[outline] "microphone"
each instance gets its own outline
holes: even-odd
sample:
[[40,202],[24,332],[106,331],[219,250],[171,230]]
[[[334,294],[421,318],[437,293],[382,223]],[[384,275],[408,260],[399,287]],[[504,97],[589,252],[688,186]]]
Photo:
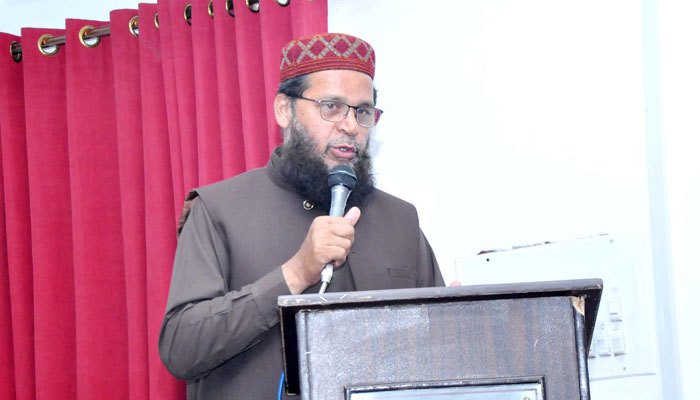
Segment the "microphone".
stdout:
[[[329,174],[327,180],[328,185],[331,191],[331,200],[329,216],[343,216],[345,211],[347,200],[352,190],[355,188],[357,179],[354,170],[350,167],[342,164],[335,167]],[[321,274],[321,278],[322,284],[318,294],[323,294],[332,278],[333,272],[334,262],[329,262],[324,268]]]

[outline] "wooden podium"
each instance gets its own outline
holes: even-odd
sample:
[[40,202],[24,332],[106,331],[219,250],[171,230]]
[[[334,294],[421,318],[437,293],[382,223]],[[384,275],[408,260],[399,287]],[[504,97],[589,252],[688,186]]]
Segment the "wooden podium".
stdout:
[[408,289],[288,296],[279,297],[287,393],[300,393],[304,400],[369,400],[412,399],[469,400],[556,400],[589,399],[587,355],[602,291],[602,281],[598,279],[435,288]]

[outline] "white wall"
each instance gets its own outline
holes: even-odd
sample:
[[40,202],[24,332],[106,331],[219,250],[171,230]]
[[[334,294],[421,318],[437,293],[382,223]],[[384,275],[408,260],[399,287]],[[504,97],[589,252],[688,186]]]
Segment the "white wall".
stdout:
[[386,111],[375,133],[379,146],[376,165],[379,185],[418,204],[423,224],[448,275],[453,259],[488,249],[551,240],[576,238],[605,232],[644,231],[648,228],[648,214],[645,155],[640,8],[636,1],[616,2],[602,1],[573,4],[556,0],[522,1],[493,1],[392,2],[330,0],[329,25],[332,30],[353,31],[371,42],[378,52],[377,84],[380,104]]
[[[691,398],[690,385],[699,374],[700,352],[691,335],[700,328],[694,309],[697,304],[693,290],[698,284],[700,221],[700,166],[694,154],[700,146],[700,24],[700,4],[694,0],[634,0],[571,2],[556,0],[445,0],[441,1],[329,0],[329,30],[356,34],[372,43],[378,54],[377,81],[380,107],[386,111],[375,133],[376,170],[380,187],[417,204],[424,229],[437,254],[447,281],[459,276],[466,284],[482,281],[513,281],[523,276],[562,278],[601,275],[607,272],[571,270],[546,264],[539,270],[516,270],[518,263],[503,262],[491,268],[480,267],[477,251],[547,241],[590,244],[591,240],[568,241],[601,233],[640,239],[622,247],[620,258],[634,259],[635,305],[649,315],[648,342],[654,374],[592,382],[595,398],[658,398],[663,375],[657,345],[677,347],[678,358],[672,357],[683,385],[664,398]],[[21,27],[63,28],[65,18],[107,19],[111,9],[138,7],[135,0],[92,1],[0,0],[0,31],[19,34]],[[669,318],[671,337],[658,339],[656,326]],[[525,253],[507,252],[500,258],[522,260]],[[656,314],[655,309],[671,310],[670,316]],[[613,281],[626,270],[608,273]],[[668,280],[668,285],[657,284],[658,276]],[[554,254],[545,247],[539,253]]]
[[678,317],[680,358],[680,364],[684,387],[685,399],[697,398],[696,391],[691,392],[691,387],[700,375],[700,347],[696,338],[699,331],[697,288],[700,284],[700,254],[697,249],[700,238],[700,162],[697,155],[700,144],[700,52],[696,51],[700,46],[700,2],[693,0],[659,0],[659,14],[661,87],[663,99],[663,129],[665,144],[667,167],[669,225],[672,267],[675,280],[675,304]]
[[[699,46],[697,5],[680,1],[635,0],[571,2],[557,0],[385,1],[359,0],[329,0],[329,30],[351,32],[370,41],[378,52],[377,83],[380,107],[386,111],[375,133],[376,167],[380,187],[417,204],[423,226],[437,254],[446,278],[459,277],[465,284],[533,279],[600,276],[606,280],[606,293],[619,289],[632,316],[627,313],[628,359],[643,361],[638,373],[616,374],[608,364],[600,370],[610,378],[591,382],[594,398],[693,398],[688,384],[700,372],[693,362],[699,355],[689,336],[698,323],[693,312],[692,287],[697,284],[698,257],[692,243],[700,239],[698,212],[692,207],[698,197],[698,164],[692,157],[698,138],[698,57],[690,50]],[[477,251],[551,241],[575,245],[568,254],[579,254],[599,233],[608,233],[619,243],[615,260],[626,260],[624,268],[612,264],[602,271],[599,264],[582,268],[578,259],[559,257],[561,246],[498,253],[487,266]],[[607,303],[602,302],[600,320],[607,320]]]

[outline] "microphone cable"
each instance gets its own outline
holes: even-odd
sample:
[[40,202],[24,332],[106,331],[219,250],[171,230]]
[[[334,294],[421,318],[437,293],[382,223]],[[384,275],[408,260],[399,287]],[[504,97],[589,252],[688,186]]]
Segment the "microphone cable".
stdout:
[[284,369],[281,374],[279,384],[278,391],[278,395],[277,399],[280,400],[282,400],[282,396],[284,383]]

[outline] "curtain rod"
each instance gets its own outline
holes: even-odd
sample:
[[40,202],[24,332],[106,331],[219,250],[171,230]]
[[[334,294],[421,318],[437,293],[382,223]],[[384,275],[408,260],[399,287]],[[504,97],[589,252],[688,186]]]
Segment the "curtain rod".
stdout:
[[[110,26],[108,25],[85,30],[81,37],[81,41],[98,38],[111,35]],[[45,37],[39,46],[44,49],[66,44],[66,36],[64,35]],[[14,60],[18,62],[21,60],[22,52],[22,44],[15,41],[11,45],[11,55]],[[255,13],[259,13],[259,0],[246,0],[246,4],[250,11]],[[129,29],[134,36],[138,36],[138,14],[129,23]],[[184,9],[183,16],[187,23],[191,25],[191,4],[187,4]],[[225,5],[226,10],[229,15],[235,18],[233,0],[226,0]],[[278,5],[285,7],[290,4],[290,0],[275,0]],[[208,6],[208,13],[213,19],[213,0],[210,0]],[[158,28],[158,13],[156,13],[153,21]]]
[[[85,30],[82,36],[83,40],[88,39],[92,39],[110,35],[111,30],[109,25],[103,26]],[[45,49],[66,44],[66,35],[48,36],[42,36],[40,46]],[[22,44],[14,41],[11,46],[11,54],[14,60],[18,62],[21,58],[22,52]],[[137,36],[138,26],[138,19],[137,16],[130,21],[130,28],[133,34]]]

